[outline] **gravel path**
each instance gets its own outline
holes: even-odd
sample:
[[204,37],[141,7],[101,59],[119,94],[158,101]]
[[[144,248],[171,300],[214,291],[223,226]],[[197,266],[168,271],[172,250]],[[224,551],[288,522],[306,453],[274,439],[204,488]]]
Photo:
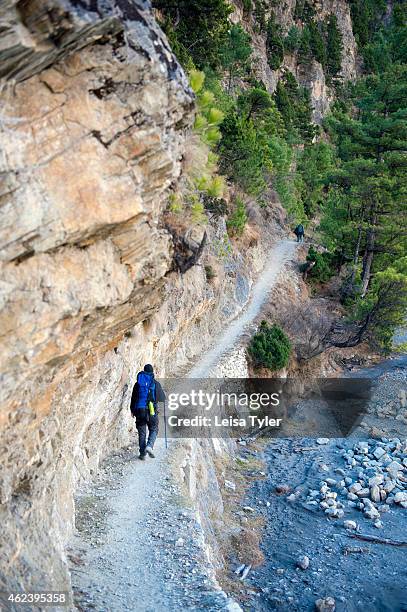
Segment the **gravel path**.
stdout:
[[[239,606],[227,598],[223,592],[217,589],[205,552],[202,530],[192,509],[187,507],[187,501],[181,495],[176,482],[172,482],[168,460],[176,450],[176,441],[170,441],[169,454],[164,447],[163,440],[157,440],[156,459],[138,460],[136,444],[112,456],[102,465],[97,479],[81,491],[76,500],[76,531],[69,550],[69,555],[76,606],[79,610],[116,611],[158,612],[182,608],[188,610],[240,610]],[[232,348],[240,336],[253,323],[284,265],[294,252],[296,243],[287,240],[280,242],[270,254],[269,262],[252,291],[252,297],[247,307],[228,327],[224,335],[212,350],[205,354],[190,373],[191,377],[208,375],[224,353]]]

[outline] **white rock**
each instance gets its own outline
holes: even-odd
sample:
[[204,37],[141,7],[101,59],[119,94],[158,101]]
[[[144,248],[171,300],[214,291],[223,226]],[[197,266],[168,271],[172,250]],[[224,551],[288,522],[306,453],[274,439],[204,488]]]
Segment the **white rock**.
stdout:
[[316,441],[317,444],[320,445],[325,445],[329,443],[330,441],[330,439],[328,438],[318,438]]
[[402,503],[400,502],[407,502],[407,492],[397,492],[394,497],[394,499],[395,503],[400,504]]
[[365,509],[364,516],[367,518],[372,519],[376,519],[380,517],[380,515],[376,508],[372,507],[366,510]]
[[357,524],[355,521],[351,520],[345,520],[344,523],[344,527],[347,529],[352,530],[356,530],[357,528]]
[[227,480],[225,480],[224,483],[226,488],[227,488],[234,491],[236,490],[236,484],[234,482]]
[[370,492],[371,491],[367,488],[362,488],[356,492],[356,495],[363,498],[369,496]]
[[384,487],[383,487],[386,493],[390,493],[395,487],[395,483],[391,480],[389,480],[385,482]]
[[307,555],[303,555],[305,556],[302,556],[298,559],[296,564],[300,569],[305,570],[309,567],[310,563],[310,560],[308,556]]
[[379,485],[383,483],[384,478],[383,475],[379,474],[369,479],[369,486]]
[[398,462],[397,461],[393,461],[385,468],[387,472],[391,473],[390,474],[393,478],[397,478],[399,473],[399,472],[404,470],[404,466]]
[[377,485],[373,485],[370,489],[370,497],[373,502],[379,502],[381,501],[380,490],[378,486]]
[[373,452],[374,457],[378,460],[385,455],[386,451],[381,447],[377,447]]
[[185,541],[183,538],[179,538],[179,540],[178,538],[175,544],[178,547],[182,547],[184,545]]
[[355,494],[362,489],[362,485],[359,483],[357,482],[351,485],[350,485],[348,489],[350,493],[354,493]]
[[323,599],[318,599],[315,603],[316,610],[319,612],[334,612],[335,610],[336,603],[334,598],[331,597],[327,597]]

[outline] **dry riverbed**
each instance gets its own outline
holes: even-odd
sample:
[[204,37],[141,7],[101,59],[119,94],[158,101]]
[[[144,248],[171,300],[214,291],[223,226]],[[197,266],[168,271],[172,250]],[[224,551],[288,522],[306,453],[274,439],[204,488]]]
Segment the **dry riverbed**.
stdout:
[[246,610],[334,611],[355,612],[401,612],[407,610],[407,443],[405,435],[406,413],[403,396],[406,385],[406,369],[402,367],[383,373],[377,380],[368,414],[355,436],[345,439],[290,438],[270,440],[263,453],[268,473],[253,484],[243,503],[253,509],[249,516],[263,519],[264,525],[261,547],[265,563],[251,570],[243,580],[232,572],[240,570],[236,563],[230,567],[230,575],[245,587],[242,607]]

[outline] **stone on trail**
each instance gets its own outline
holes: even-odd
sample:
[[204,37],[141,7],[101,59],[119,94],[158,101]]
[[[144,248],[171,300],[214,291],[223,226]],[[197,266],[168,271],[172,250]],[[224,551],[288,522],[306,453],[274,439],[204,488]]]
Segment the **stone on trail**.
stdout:
[[298,567],[303,570],[309,569],[308,568],[310,564],[310,560],[308,556],[306,555],[300,556],[296,563],[297,567]]
[[328,438],[318,438],[316,441],[317,444],[320,445],[325,445],[329,443],[330,441],[330,439]]
[[182,547],[184,545],[185,541],[183,538],[178,538],[175,544],[178,547]]
[[318,612],[334,612],[335,610],[336,603],[334,598],[330,597],[327,597],[322,599],[318,599],[315,603],[315,607]]

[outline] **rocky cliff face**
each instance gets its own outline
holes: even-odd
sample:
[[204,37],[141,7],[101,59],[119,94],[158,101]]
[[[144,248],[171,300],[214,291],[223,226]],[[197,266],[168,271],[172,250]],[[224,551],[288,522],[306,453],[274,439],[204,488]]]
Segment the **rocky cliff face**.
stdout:
[[[296,56],[289,53],[285,54],[284,60],[279,70],[272,70],[267,60],[266,43],[266,33],[259,33],[258,29],[244,13],[241,2],[237,0],[233,4],[236,8],[232,17],[234,22],[243,22],[252,37],[254,49],[254,60],[252,64],[256,71],[258,76],[266,85],[270,92],[274,92],[278,81],[285,70],[290,70],[294,75],[298,83],[309,90],[313,109],[313,118],[316,123],[320,123],[329,110],[330,105],[334,98],[334,91],[329,87],[322,65],[317,61],[313,60],[302,65]],[[343,47],[340,76],[346,81],[352,80],[356,77],[359,66],[355,39],[353,33],[349,6],[346,0],[317,0],[312,3],[317,19],[323,21],[331,15],[335,15],[337,19],[337,24],[341,34]],[[264,0],[265,16],[273,15],[280,26],[284,36],[292,26],[303,27],[295,18],[295,11],[297,0],[287,0],[283,2],[273,2],[269,0]]]
[[224,222],[215,223],[209,230],[208,261],[221,259],[216,279],[209,285],[202,265],[181,275],[173,270],[174,243],[162,219],[168,188],[181,173],[186,134],[193,119],[194,100],[186,79],[152,17],[148,2],[141,0],[92,1],[68,0],[8,0],[0,9],[1,112],[0,194],[2,207],[0,226],[1,306],[1,440],[0,517],[2,525],[0,568],[2,588],[16,589],[70,588],[64,550],[74,519],[73,494],[78,482],[89,477],[104,456],[134,437],[128,406],[134,374],[147,360],[157,364],[159,374],[173,373],[187,364],[247,300],[252,275],[261,268],[266,245],[248,236],[249,247],[244,258],[228,243]]

